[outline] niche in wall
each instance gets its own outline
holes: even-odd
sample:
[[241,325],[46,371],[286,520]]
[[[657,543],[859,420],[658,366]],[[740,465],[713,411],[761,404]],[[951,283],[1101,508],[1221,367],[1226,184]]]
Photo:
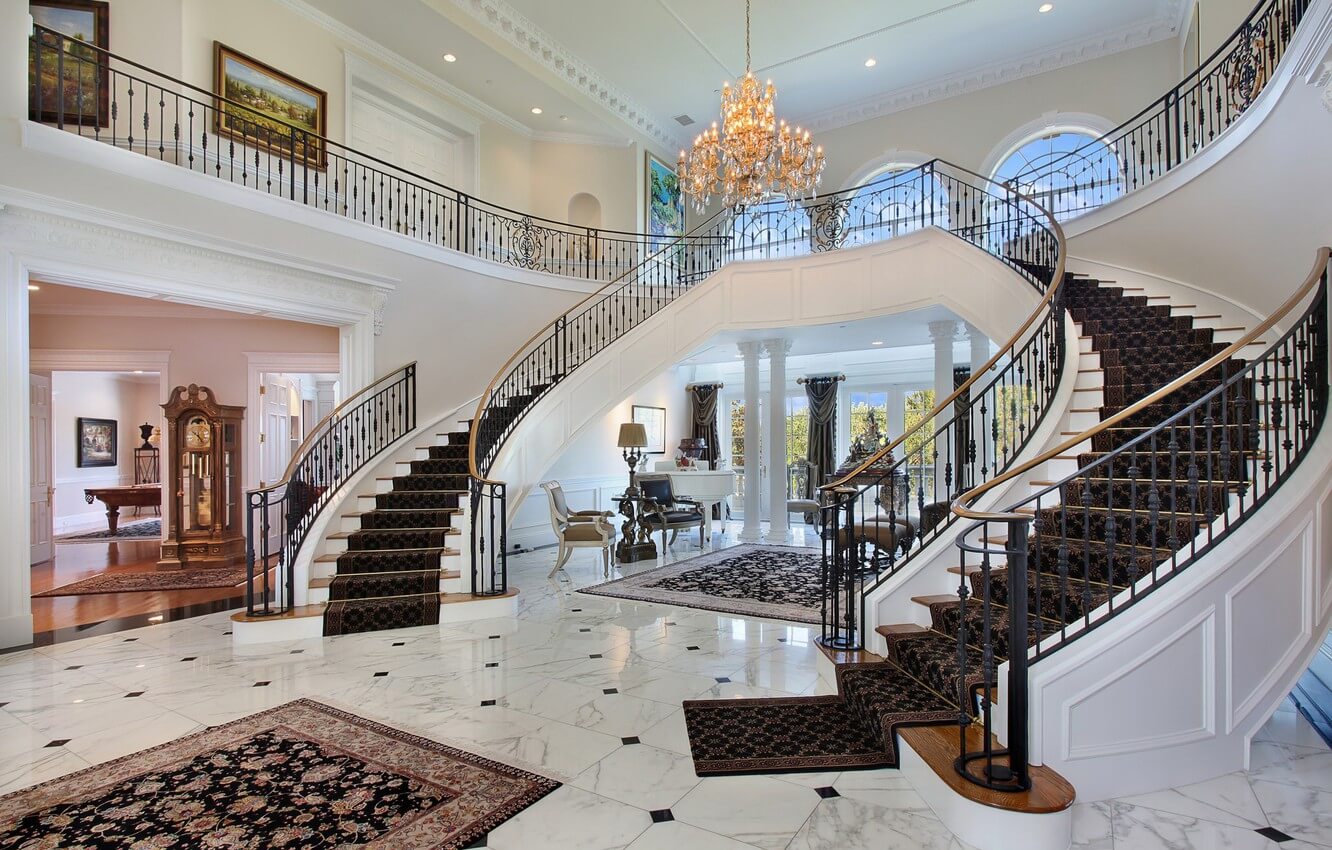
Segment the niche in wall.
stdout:
[[571,197],[568,203],[566,220],[570,223],[581,227],[598,228],[602,227],[602,210],[600,201],[596,196],[585,192],[579,192]]

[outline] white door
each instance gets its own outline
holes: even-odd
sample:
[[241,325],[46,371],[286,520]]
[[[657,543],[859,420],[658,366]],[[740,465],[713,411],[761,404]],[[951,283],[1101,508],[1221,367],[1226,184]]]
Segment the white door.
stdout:
[[30,425],[31,459],[30,520],[31,564],[49,560],[53,554],[53,525],[52,508],[54,491],[51,478],[52,457],[51,444],[51,378],[33,374],[30,378]]
[[259,408],[261,412],[260,429],[260,486],[271,484],[281,478],[290,459],[290,416],[289,405],[290,391],[288,381],[279,374],[263,374]]

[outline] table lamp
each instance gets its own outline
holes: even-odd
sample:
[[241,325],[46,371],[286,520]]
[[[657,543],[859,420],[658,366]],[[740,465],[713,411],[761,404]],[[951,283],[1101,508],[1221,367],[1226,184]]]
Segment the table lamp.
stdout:
[[633,422],[620,424],[617,446],[622,449],[622,455],[629,468],[629,486],[626,493],[630,495],[636,495],[638,491],[636,483],[636,469],[643,456],[641,449],[648,446],[646,429],[643,424]]

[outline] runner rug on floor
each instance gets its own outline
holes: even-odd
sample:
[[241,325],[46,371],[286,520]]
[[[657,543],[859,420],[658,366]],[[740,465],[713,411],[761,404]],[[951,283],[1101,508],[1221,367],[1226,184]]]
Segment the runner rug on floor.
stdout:
[[561,783],[421,738],[309,700],[298,700],[0,798],[0,847],[28,847],[219,848],[331,848],[352,846],[398,850],[451,850],[466,847],[558,787]]
[[821,617],[821,553],[817,549],[779,546],[741,545],[704,554],[697,557],[580,590],[584,593],[715,611],[724,613],[817,624]]
[[105,528],[95,531],[55,536],[54,543],[90,543],[125,540],[142,540],[161,539],[161,519],[148,519],[142,521],[120,522],[117,533],[113,535]]
[[102,573],[70,584],[33,594],[33,598],[74,595],[204,589],[237,587],[246,581],[246,567],[241,566],[221,568],[195,568],[138,572]]
[[894,665],[879,662],[837,665],[838,695],[802,697],[687,701],[682,704],[695,769],[698,776],[882,768],[900,765],[895,730],[909,726],[952,724],[957,722],[957,711],[947,701],[926,690]]

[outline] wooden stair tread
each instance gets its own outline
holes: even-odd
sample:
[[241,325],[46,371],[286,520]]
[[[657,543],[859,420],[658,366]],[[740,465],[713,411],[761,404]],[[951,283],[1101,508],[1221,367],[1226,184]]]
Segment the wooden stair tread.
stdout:
[[254,623],[319,616],[323,615],[326,607],[322,604],[314,604],[315,605],[295,606],[290,611],[280,614],[265,616],[252,616],[243,611],[231,615],[230,619],[234,622]]
[[467,593],[440,593],[440,604],[454,604],[503,598],[509,598],[516,597],[519,593],[518,588],[510,586],[507,591],[503,594],[492,596],[475,596],[469,592]]
[[884,637],[888,637],[896,635],[918,634],[930,631],[927,627],[912,623],[903,623],[901,624],[881,625],[876,627],[876,633]]
[[[1025,792],[1004,792],[991,790],[971,782],[958,775],[953,765],[958,753],[958,729],[954,726],[921,726],[900,728],[897,734],[954,792],[971,801],[1002,810],[1031,814],[1050,814],[1066,810],[1073,805],[1076,793],[1072,785],[1057,772],[1045,766],[1030,766],[1029,771],[1033,788]],[[967,751],[978,751],[983,745],[983,730],[974,724],[966,730]]]
[[[326,539],[347,540],[352,534],[361,533],[388,532],[409,532],[432,531],[441,531],[445,534],[449,535],[461,533],[460,529],[450,526],[443,527],[417,528],[382,528],[364,529],[354,532],[342,531],[329,534]],[[387,551],[401,551],[399,550],[383,550]],[[367,550],[371,551],[382,551],[380,550]]]
[[953,604],[958,602],[958,598],[956,595],[942,594],[935,594],[933,595],[924,595],[911,597],[911,601],[928,607],[935,604]]

